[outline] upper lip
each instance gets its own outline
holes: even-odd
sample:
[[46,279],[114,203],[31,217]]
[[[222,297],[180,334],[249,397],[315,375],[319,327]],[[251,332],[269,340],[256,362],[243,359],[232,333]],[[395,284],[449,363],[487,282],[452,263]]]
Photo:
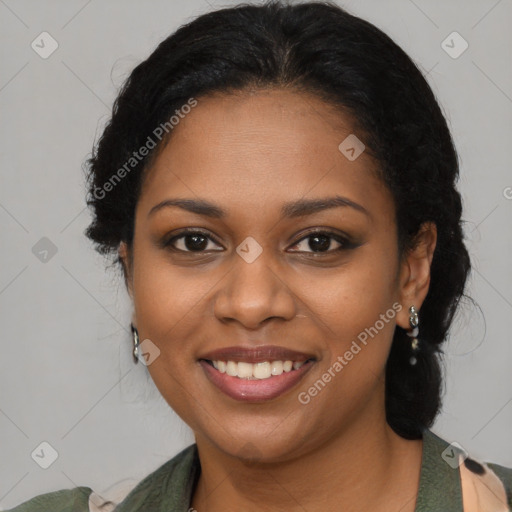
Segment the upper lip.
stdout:
[[203,354],[199,359],[214,361],[230,361],[254,363],[269,361],[283,361],[290,360],[296,362],[306,361],[309,359],[315,359],[314,355],[301,352],[274,345],[263,345],[254,347],[234,346],[219,349]]

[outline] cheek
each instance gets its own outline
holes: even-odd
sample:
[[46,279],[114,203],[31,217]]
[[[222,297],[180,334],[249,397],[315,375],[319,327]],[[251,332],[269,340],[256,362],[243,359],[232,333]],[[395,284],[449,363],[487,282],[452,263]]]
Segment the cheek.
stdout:
[[135,262],[133,271],[134,287],[134,300],[137,319],[147,337],[153,337],[161,342],[182,337],[182,331],[192,323],[197,327],[197,317],[204,308],[204,304],[210,289],[214,286],[216,281],[211,272],[203,272],[196,267],[174,266],[164,252],[149,246],[149,243],[140,242],[135,257]]
[[396,310],[397,304],[394,298],[393,276],[386,273],[384,268],[368,268],[339,274],[336,279],[326,281],[321,292],[315,287],[315,293],[308,294],[308,303],[312,311],[318,312],[318,343],[323,349],[323,359],[310,380],[309,385],[301,388],[298,397],[301,404],[307,404],[304,410],[313,413],[304,418],[305,426],[310,420],[312,429],[318,416],[324,416],[324,411],[329,411],[329,423],[321,422],[328,429],[334,425],[343,423],[346,418],[356,414],[374,396],[382,398],[385,367],[392,341],[396,322]]
[[311,272],[302,276],[296,275],[296,289],[309,311],[305,314],[316,314],[324,325],[324,329],[342,342],[346,342],[348,337],[355,337],[366,328],[372,326],[380,316],[390,309],[398,296],[397,281],[397,257],[391,249],[385,250],[368,246],[354,255],[346,264],[336,269],[316,271],[314,276]]
[[160,255],[155,255],[154,249],[147,250],[142,247],[136,257],[133,270],[134,288],[134,303],[138,327],[141,340],[148,339],[158,347],[159,355],[147,368],[156,386],[169,405],[193,428],[202,411],[201,407],[193,413],[197,400],[191,400],[194,379],[195,363],[195,352],[198,346],[191,342],[198,337],[204,317],[204,301],[208,291],[213,285],[207,274],[201,275],[193,270],[174,267]]
[[385,251],[382,247],[368,246],[345,266],[334,271],[330,278],[325,277],[317,280],[314,286],[310,280],[304,295],[311,310],[317,312],[325,358],[315,378],[319,379],[326,378],[333,382],[317,401],[315,407],[329,406],[336,402],[341,414],[346,414],[346,408],[357,407],[358,403],[365,401],[379,383],[388,357],[396,322],[397,294],[397,283],[398,257],[390,245]]

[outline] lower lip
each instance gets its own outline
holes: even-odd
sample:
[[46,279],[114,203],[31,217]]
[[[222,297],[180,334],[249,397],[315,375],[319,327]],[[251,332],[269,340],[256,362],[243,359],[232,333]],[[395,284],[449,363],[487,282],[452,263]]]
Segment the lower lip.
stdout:
[[315,361],[309,361],[305,363],[298,369],[265,379],[244,379],[230,376],[225,373],[220,372],[204,360],[199,361],[209,380],[223,392],[230,397],[238,401],[255,402],[267,401],[276,398],[294,387],[304,376],[312,366]]

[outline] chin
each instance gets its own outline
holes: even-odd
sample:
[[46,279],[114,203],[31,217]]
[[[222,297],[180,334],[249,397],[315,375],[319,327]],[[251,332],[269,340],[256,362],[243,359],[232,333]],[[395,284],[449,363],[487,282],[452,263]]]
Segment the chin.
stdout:
[[299,434],[295,429],[277,428],[272,434],[270,429],[266,431],[258,428],[257,420],[254,426],[234,430],[227,427],[220,432],[213,433],[207,436],[217,449],[228,455],[249,463],[274,463],[287,461],[299,456],[307,450],[307,446],[304,442],[302,430]]

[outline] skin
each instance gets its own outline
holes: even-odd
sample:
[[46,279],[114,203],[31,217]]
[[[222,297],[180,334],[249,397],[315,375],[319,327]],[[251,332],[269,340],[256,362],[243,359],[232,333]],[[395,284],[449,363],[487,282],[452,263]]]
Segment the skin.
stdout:
[[[337,147],[354,130],[349,119],[315,96],[279,89],[268,89],[198,98],[198,105],[180,122],[148,171],[136,210],[133,247],[119,246],[134,307],[134,321],[141,339],[151,339],[161,353],[147,368],[165,400],[194,431],[203,470],[191,504],[197,511],[335,511],[343,504],[343,511],[414,511],[420,475],[422,441],[401,439],[388,425],[384,414],[385,366],[396,324],[408,330],[408,307],[413,304],[419,312],[429,286],[431,261],[436,241],[435,225],[424,225],[414,249],[399,257],[394,203],[391,194],[374,172],[377,165],[366,151],[350,162]],[[210,383],[197,359],[208,351],[238,344],[248,346],[274,344],[316,355],[316,362],[296,387],[273,400],[252,404],[230,399]],[[308,390],[364,330],[376,322],[396,302],[404,307],[306,406],[298,402],[297,393]],[[363,207],[367,214],[348,206],[327,209],[296,218],[281,217],[282,204],[297,200],[329,197],[340,195]],[[182,228],[200,228],[214,236],[202,253],[175,251],[161,244]],[[148,215],[153,206],[169,198],[205,199],[227,211],[225,218],[212,218],[172,206]],[[331,237],[328,254],[319,250],[306,235],[316,227],[349,237],[357,247],[343,246]],[[248,235],[254,238],[264,250],[254,262],[248,264],[235,250]],[[173,245],[186,251],[183,237]]]

